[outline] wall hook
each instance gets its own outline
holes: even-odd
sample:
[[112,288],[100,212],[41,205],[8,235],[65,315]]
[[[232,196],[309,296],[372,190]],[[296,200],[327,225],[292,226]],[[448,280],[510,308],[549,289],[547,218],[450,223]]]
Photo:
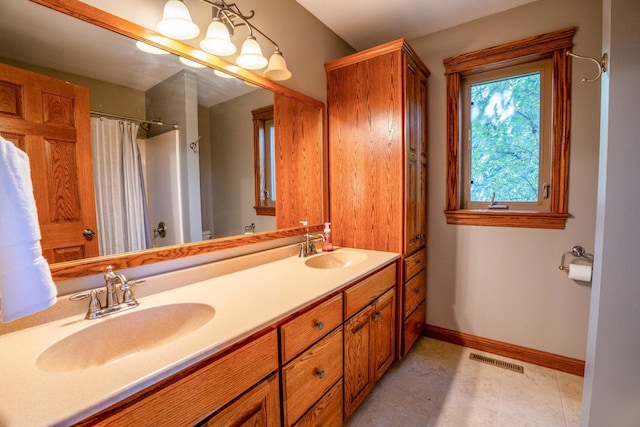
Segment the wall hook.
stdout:
[[594,62],[598,67],[598,74],[595,78],[591,79],[584,78],[580,81],[583,83],[587,82],[590,83],[597,81],[601,77],[602,73],[607,71],[607,65],[608,57],[607,52],[603,54],[600,60],[590,57],[588,57],[572,53],[571,51],[567,51],[565,55],[580,59],[587,60]]

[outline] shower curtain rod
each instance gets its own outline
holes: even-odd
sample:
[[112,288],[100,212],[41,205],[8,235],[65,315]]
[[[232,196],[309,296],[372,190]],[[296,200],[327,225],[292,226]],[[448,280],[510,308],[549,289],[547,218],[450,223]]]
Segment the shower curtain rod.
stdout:
[[125,120],[135,122],[141,124],[155,125],[164,126],[171,126],[175,129],[178,129],[178,124],[166,124],[159,120],[146,120],[130,117],[108,113],[90,110],[90,114],[93,116],[109,118]]

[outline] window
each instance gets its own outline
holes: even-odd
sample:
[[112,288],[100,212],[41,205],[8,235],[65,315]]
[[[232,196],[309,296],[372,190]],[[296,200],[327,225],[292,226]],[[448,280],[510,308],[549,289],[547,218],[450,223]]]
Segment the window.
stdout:
[[275,136],[274,113],[273,105],[257,109],[252,111],[254,126],[254,153],[255,185],[255,203],[256,215],[276,216],[276,189],[275,166]]
[[445,213],[449,224],[486,225],[563,229],[569,215],[567,209],[569,142],[569,59],[565,53],[573,46],[572,39],[576,28],[570,28],[450,58],[444,60],[447,80],[447,137],[448,151],[447,208]]
[[462,145],[462,157],[463,161],[462,178],[463,199],[460,206],[464,209],[510,209],[549,211],[550,163],[550,126],[552,67],[551,59],[489,71],[462,78],[463,134],[466,138]]

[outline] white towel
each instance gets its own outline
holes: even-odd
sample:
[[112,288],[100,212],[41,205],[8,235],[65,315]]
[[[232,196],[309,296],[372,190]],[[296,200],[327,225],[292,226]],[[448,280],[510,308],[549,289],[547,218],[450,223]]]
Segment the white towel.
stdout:
[[12,143],[0,137],[0,318],[4,323],[52,306],[56,301],[57,291],[52,279],[48,264],[43,257],[40,242],[41,237],[31,179],[28,156]]

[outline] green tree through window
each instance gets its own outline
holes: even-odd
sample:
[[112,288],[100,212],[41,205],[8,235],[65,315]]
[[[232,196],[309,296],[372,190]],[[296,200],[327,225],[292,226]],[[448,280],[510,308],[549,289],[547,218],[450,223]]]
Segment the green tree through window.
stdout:
[[476,202],[490,201],[495,193],[495,200],[505,201],[536,202],[539,198],[540,143],[540,79],[540,72],[470,85],[471,99],[470,116],[470,200]]

